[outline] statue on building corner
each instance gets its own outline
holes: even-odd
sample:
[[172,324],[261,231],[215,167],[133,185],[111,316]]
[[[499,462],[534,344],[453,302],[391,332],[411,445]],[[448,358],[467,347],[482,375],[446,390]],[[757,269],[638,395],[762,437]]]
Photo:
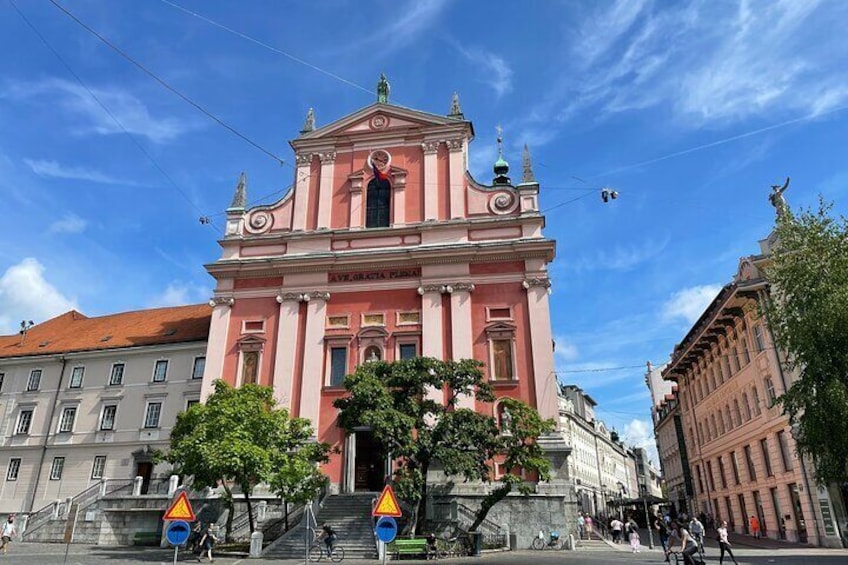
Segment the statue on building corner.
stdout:
[[377,85],[377,99],[378,103],[388,103],[388,100],[390,92],[390,85],[386,78],[385,73],[381,73],[380,79]]
[[790,177],[787,177],[785,183],[782,185],[771,185],[772,191],[769,196],[769,200],[771,204],[775,209],[779,219],[789,212],[788,205],[783,195],[784,192],[788,189],[790,181]]
[[304,125],[300,133],[310,132],[315,130],[315,121],[314,112],[313,108],[309,108]]

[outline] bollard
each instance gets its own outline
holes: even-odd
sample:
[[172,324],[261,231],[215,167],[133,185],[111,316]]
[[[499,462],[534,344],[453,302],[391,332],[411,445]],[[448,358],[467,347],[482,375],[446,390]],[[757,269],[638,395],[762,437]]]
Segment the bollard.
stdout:
[[250,552],[249,554],[250,558],[259,558],[262,556],[263,540],[263,533],[260,531],[255,531],[251,534],[250,543]]
[[574,550],[575,548],[575,539],[573,534],[569,534],[567,544],[567,549],[570,550]]
[[266,520],[267,512],[267,501],[262,501],[258,502],[257,509],[257,522],[263,522]]
[[179,475],[172,475],[169,477],[168,496],[172,498],[178,488],[179,484]]
[[136,497],[141,495],[141,493],[143,482],[143,477],[137,475],[134,479],[133,487],[132,496]]

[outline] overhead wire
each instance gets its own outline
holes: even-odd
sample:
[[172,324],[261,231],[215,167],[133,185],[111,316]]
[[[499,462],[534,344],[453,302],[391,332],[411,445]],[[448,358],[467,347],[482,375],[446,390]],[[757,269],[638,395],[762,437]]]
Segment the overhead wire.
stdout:
[[47,0],[55,7],[88,32],[154,80],[166,89],[174,94],[219,125],[247,143],[273,159],[282,165],[285,161],[272,151],[266,148],[220,118],[171,85],[108,39],[85,23],[56,0]]
[[[132,135],[118,118],[87,84],[35,26],[32,22],[20,9],[13,0],[8,0],[10,5],[31,30],[52,53],[81,86],[114,122],[119,128],[160,173],[196,211],[202,215],[203,211],[188,195],[136,138]],[[216,225],[210,221],[209,224],[218,229]]]

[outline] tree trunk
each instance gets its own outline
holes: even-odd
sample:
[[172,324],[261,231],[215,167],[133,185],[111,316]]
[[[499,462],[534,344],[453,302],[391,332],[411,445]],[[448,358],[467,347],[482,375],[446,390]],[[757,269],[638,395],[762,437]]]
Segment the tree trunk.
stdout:
[[475,531],[486,518],[486,517],[493,506],[505,498],[512,490],[512,483],[506,483],[493,491],[484,498],[481,504],[481,508],[477,514],[473,523],[470,528],[470,531]]
[[232,492],[223,479],[221,483],[225,492],[225,500],[228,510],[228,514],[226,526],[226,536],[225,540],[228,544],[232,542],[232,527],[234,516],[234,504]]
[[249,524],[249,530],[252,535],[255,530],[254,518],[252,512],[252,506],[250,498],[250,487],[246,488],[243,486],[242,488],[244,495],[247,508]]
[[412,531],[415,534],[421,534],[420,529],[424,524],[426,520],[427,496],[427,477],[429,466],[429,464],[425,463],[421,465],[421,471],[423,479],[421,487],[420,497],[415,506],[413,517],[414,521]]

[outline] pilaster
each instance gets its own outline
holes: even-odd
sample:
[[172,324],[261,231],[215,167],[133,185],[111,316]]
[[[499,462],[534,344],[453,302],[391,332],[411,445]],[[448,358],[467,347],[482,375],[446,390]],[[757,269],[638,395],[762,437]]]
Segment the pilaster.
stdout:
[[[471,298],[471,293],[475,287],[472,283],[461,283],[446,284],[446,292],[450,293],[451,307],[451,321],[452,351],[454,360],[473,359],[473,352]],[[458,397],[457,408],[475,409],[475,400],[473,395],[462,395]]]
[[209,301],[209,305],[213,309],[211,317],[207,349],[207,354],[201,388],[201,400],[205,401],[214,391],[214,381],[223,377],[224,358],[227,348],[228,331],[230,322],[231,308],[235,302],[232,296],[216,296]]
[[450,208],[450,212],[451,218],[464,218],[466,215],[466,202],[464,184],[464,141],[461,137],[456,139],[451,139],[446,142],[449,150]]
[[321,165],[318,206],[317,229],[329,229],[331,224],[332,195],[334,171],[334,165],[336,157],[336,152],[332,151],[319,154]]
[[309,191],[310,183],[309,181],[311,165],[313,154],[301,154],[296,156],[296,175],[294,201],[294,207],[292,219],[292,230],[306,230],[307,209],[309,198]]
[[527,277],[522,284],[527,292],[527,296],[533,367],[533,374],[536,396],[536,409],[543,418],[553,418],[556,422],[559,429],[558,406],[558,397],[554,365],[549,304],[549,291],[551,284],[550,280],[547,276]]
[[317,433],[319,423],[319,416],[321,392],[323,385],[324,370],[323,366],[324,358],[324,333],[326,309],[326,304],[330,297],[330,293],[323,291],[315,291],[304,294],[302,300],[308,303],[307,308],[305,334],[303,348],[303,365],[301,379],[300,417],[309,419]]
[[299,320],[299,308],[302,298],[302,294],[289,292],[276,295],[276,300],[280,304],[279,313],[279,322],[276,339],[275,357],[273,381],[274,396],[281,406],[291,409],[293,405],[293,395],[294,371]]
[[[422,342],[422,356],[439,359],[444,359],[442,303],[442,294],[444,285],[430,284],[418,287],[418,292],[421,296]],[[440,404],[444,402],[443,391],[433,388],[428,391],[428,398]]]
[[424,172],[422,184],[423,184],[424,202],[424,221],[433,221],[438,219],[438,200],[439,188],[437,166],[437,153],[440,141],[425,141],[422,145],[424,156]]

